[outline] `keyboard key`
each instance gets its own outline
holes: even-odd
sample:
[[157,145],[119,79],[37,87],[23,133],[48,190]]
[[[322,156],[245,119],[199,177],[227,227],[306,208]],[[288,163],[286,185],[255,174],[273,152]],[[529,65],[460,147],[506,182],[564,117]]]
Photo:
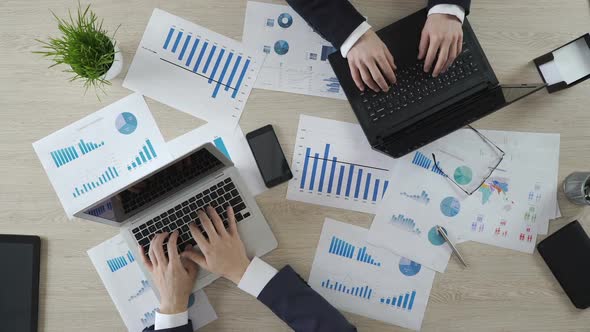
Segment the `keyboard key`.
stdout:
[[191,197],[189,200],[190,203],[191,201],[191,203],[196,201],[196,198],[195,197]]
[[170,209],[166,212],[170,215],[173,214],[175,210],[174,209],[173,207],[172,209]]
[[216,192],[211,192],[210,196],[212,200],[213,199],[216,199],[218,196]]
[[145,237],[147,237],[150,233],[151,232],[147,229],[145,229],[141,231],[141,234]]
[[225,192],[226,191],[230,191],[236,188],[235,187],[235,186],[233,182],[228,184],[224,187]]
[[248,212],[247,211],[244,215],[244,218],[248,218],[251,214]]
[[156,227],[152,225],[148,226],[148,228],[149,232],[154,233],[157,231]]
[[207,189],[203,191],[203,195],[207,195],[211,192],[209,191],[211,190]]
[[139,241],[138,240],[139,245],[141,245],[143,247],[147,246],[147,244],[148,246],[150,242],[149,239],[145,238],[143,239]]
[[133,229],[133,234],[137,234],[141,231],[140,230],[138,226],[137,228]]
[[195,203],[191,203],[189,206],[190,211],[196,211],[198,207],[197,206]]
[[227,201],[231,200],[232,196],[230,193],[226,193],[223,197],[225,201],[226,200]]
[[200,200],[197,200],[196,204],[199,208],[203,206],[204,206],[205,203],[203,199],[198,199]]
[[160,218],[162,217],[158,216],[153,219],[155,222],[156,222],[162,219]]
[[181,204],[177,205],[174,207],[174,210],[178,211],[179,210],[182,208]]
[[190,216],[192,219],[196,219],[198,216],[197,212],[192,212],[191,211]]
[[235,208],[238,204],[243,202],[242,198],[238,196],[239,197],[234,198],[231,200],[229,202],[230,205]]
[[239,212],[245,209],[246,207],[246,206],[243,202],[235,206],[233,206],[234,212]]
[[238,214],[235,214],[236,221],[238,221],[238,222],[244,219],[244,218],[241,213],[236,213]]
[[196,198],[199,199],[203,198],[204,194],[202,193],[200,193],[196,195]]
[[219,196],[223,196],[225,192],[223,189],[219,189],[218,188],[217,193]]
[[182,209],[183,214],[184,212],[184,214],[188,214],[192,211],[187,207],[189,206],[185,207]]
[[147,225],[145,224],[143,224],[139,226],[139,229],[142,230],[147,228]]
[[162,222],[158,221],[159,222],[156,222],[155,226],[157,229],[161,229],[163,226]]
[[237,189],[234,189],[230,192],[233,197],[239,196],[239,191],[238,193]]
[[226,184],[231,182],[231,178],[226,178],[224,181],[225,185]]
[[183,214],[183,212],[182,211],[178,211],[175,213],[176,217],[181,218]]
[[134,235],[134,236],[138,241],[143,238],[143,235],[141,233],[137,233],[135,234]]

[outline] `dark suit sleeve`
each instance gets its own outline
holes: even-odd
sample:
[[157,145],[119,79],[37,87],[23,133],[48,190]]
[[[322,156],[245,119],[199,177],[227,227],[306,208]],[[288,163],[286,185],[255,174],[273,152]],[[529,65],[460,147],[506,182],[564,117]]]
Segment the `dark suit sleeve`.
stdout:
[[348,0],[286,0],[289,4],[299,15],[303,17],[310,26],[324,38],[333,44],[333,46],[339,49],[344,42],[348,37],[365,19],[354,7]]
[[158,332],[193,332],[192,322],[189,320],[187,324],[182,326],[177,327],[168,329],[163,329],[155,330],[155,328],[153,325],[143,330],[143,332],[147,332],[151,331]]
[[275,275],[265,287],[259,295],[258,299],[269,308],[281,319],[295,331],[301,331],[310,332],[314,331],[331,332],[348,332],[357,331],[355,327],[347,321],[345,317],[319,294],[310,287],[290,266],[286,266]]
[[433,6],[441,4],[448,4],[457,5],[461,7],[465,10],[465,15],[469,14],[470,8],[471,0],[428,0],[428,9],[429,11]]

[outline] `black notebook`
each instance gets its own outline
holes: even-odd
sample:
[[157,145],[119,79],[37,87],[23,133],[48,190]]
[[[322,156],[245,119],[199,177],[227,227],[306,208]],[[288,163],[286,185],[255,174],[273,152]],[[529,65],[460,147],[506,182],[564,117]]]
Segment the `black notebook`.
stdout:
[[590,306],[590,239],[578,221],[573,221],[539,243],[537,246],[538,251],[576,308],[585,309]]

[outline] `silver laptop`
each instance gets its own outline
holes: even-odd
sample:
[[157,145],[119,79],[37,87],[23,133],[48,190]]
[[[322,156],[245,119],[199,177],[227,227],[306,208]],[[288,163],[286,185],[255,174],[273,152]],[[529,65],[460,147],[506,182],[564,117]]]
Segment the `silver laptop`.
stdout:
[[[151,237],[157,233],[179,231],[179,248],[183,249],[188,243],[196,247],[196,243],[189,232],[188,225],[196,221],[200,229],[204,232],[197,217],[197,211],[210,205],[218,211],[227,226],[226,206],[231,205],[235,212],[239,233],[244,243],[249,257],[264,255],[277,247],[277,242],[259,207],[230,160],[210,143],[208,143],[176,159],[97,204],[77,214],[76,217],[121,227],[121,232],[135,257],[139,257],[138,244],[142,246],[146,255]],[[220,277],[200,268],[193,291],[203,288]],[[139,261],[141,267],[148,280],[152,282],[151,277],[144,265]]]

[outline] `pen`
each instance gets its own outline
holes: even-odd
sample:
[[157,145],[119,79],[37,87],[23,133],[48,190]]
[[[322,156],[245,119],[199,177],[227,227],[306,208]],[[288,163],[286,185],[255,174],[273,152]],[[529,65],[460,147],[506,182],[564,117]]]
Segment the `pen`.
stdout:
[[446,231],[441,226],[437,225],[436,228],[438,232],[450,246],[453,252],[464,266],[467,267],[467,265],[461,254],[459,252],[455,245],[454,245],[448,237]]

